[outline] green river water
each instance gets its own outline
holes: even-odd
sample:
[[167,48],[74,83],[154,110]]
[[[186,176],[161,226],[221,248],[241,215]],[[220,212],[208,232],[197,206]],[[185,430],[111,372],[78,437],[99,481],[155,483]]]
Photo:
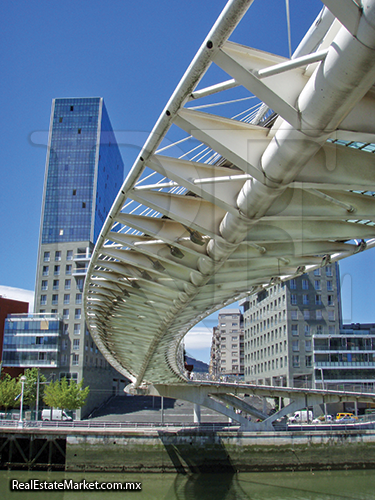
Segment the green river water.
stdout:
[[[327,471],[305,472],[255,473],[221,474],[167,474],[88,473],[0,471],[0,500],[69,500],[73,499],[84,500],[106,500],[131,499],[149,500],[153,499],[180,500],[293,500],[375,500],[375,469],[364,471]],[[64,490],[44,490],[32,491],[20,488],[20,483],[32,484],[29,480],[39,480],[38,487],[43,486],[48,488],[52,485],[63,484],[80,489]],[[113,483],[139,483],[133,491],[115,491]],[[91,490],[83,490],[83,485],[95,487],[95,483],[106,483],[107,491]],[[18,489],[11,491],[12,484]]]

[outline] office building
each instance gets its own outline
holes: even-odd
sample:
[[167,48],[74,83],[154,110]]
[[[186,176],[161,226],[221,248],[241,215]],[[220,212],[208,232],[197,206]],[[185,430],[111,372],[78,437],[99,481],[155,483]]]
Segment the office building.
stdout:
[[[34,318],[24,318],[24,323],[30,331],[22,331],[21,319],[14,318],[13,326],[8,329],[9,335],[13,335],[13,341],[9,341],[14,350],[9,350],[4,363],[14,366],[39,366],[47,378],[66,377],[79,382],[82,378],[91,389],[88,402],[82,413],[83,416],[111,394],[113,384],[118,385],[120,375],[116,374],[97,349],[85,325],[82,296],[87,266],[94,246],[106,217],[123,181],[124,167],[118,145],[102,98],[65,98],[53,100],[49,134],[40,231],[40,236],[36,278]],[[27,353],[19,354],[27,336],[36,344],[31,346]],[[35,358],[38,344],[50,347],[39,348],[38,359]]]
[[332,334],[326,331],[314,334],[313,338],[315,386],[320,389],[345,390],[357,392],[374,392],[375,388],[375,324],[349,324],[342,326],[339,332]]
[[266,385],[280,385],[294,387],[312,387],[314,383],[313,335],[339,335],[341,322],[341,311],[339,273],[337,264],[331,264],[285,282],[275,284],[244,300],[241,304],[244,308],[244,338],[245,382]]

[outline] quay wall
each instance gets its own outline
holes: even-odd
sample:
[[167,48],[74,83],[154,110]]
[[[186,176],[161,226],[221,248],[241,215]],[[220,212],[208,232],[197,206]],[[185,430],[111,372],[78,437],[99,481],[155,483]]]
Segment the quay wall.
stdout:
[[114,471],[137,472],[211,472],[234,471],[244,472],[266,471],[375,468],[375,430],[307,431],[261,432],[202,432],[198,430],[167,430],[154,428],[141,430],[90,430],[81,431],[64,429],[51,431],[24,429],[20,431],[0,429],[0,468],[5,469],[57,469],[69,471]]

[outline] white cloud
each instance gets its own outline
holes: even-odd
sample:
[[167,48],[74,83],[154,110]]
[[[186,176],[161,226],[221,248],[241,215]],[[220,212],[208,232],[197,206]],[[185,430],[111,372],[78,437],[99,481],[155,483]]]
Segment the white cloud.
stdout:
[[212,329],[208,329],[203,325],[201,324],[191,329],[184,339],[185,347],[188,351],[194,349],[203,349],[207,348],[210,349],[212,340]]
[[34,291],[5,286],[0,285],[0,296],[8,299],[21,301],[29,303],[29,312],[33,312],[34,302]]

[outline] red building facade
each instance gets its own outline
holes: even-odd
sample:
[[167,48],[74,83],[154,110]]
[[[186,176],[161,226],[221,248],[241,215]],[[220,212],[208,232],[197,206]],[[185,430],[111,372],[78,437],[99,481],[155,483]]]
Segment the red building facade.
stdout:
[[[9,314],[17,314],[28,313],[29,306],[30,305],[26,302],[5,298],[0,295],[0,361],[2,358],[3,344],[4,332],[4,328],[5,320]],[[17,377],[21,373],[23,373],[23,368],[5,368],[1,371],[8,373],[13,377]]]

